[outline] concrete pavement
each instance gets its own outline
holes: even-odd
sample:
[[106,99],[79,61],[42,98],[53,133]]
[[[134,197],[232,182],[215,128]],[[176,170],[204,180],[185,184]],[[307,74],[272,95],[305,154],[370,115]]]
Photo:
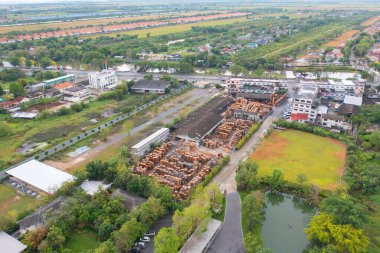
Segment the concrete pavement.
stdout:
[[227,195],[227,199],[226,212],[225,219],[221,230],[217,236],[214,240],[207,252],[212,253],[244,253],[242,228],[241,219],[241,207],[240,198],[239,194],[235,191]]

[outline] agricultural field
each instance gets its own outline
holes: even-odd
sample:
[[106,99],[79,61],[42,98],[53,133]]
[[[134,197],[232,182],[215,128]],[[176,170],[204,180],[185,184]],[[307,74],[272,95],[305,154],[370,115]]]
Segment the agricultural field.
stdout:
[[342,44],[347,42],[348,41],[355,35],[359,32],[361,32],[358,30],[351,30],[344,33],[340,36],[333,40],[325,44],[325,46],[330,47],[336,47]]
[[361,23],[361,25],[367,26],[371,26],[372,25],[378,21],[380,20],[380,16],[375,16],[377,17],[374,17],[366,21]]
[[65,249],[69,249],[73,252],[84,252],[88,250],[92,250],[96,248],[97,247],[99,243],[96,232],[93,230],[85,227],[83,228],[79,228],[75,230],[71,233],[70,237],[65,245]]
[[202,14],[207,14],[213,11],[206,11],[198,12],[194,11],[194,12],[183,13],[165,14],[160,14],[137,16],[119,17],[103,18],[95,19],[79,20],[60,22],[55,22],[36,24],[21,25],[9,26],[0,26],[0,34],[15,31],[31,31],[47,29],[54,29],[58,28],[62,29],[66,29],[78,27],[82,27],[91,25],[92,26],[105,25],[111,23],[117,23],[130,21],[145,20],[155,20],[172,16],[188,16]]
[[101,36],[110,36],[115,37],[119,34],[126,35],[138,35],[139,38],[146,38],[148,33],[150,33],[150,36],[157,36],[188,31],[189,31],[195,26],[200,27],[215,26],[219,26],[245,22],[249,21],[249,19],[245,17],[241,17],[239,18],[235,18],[219,20],[208,21],[204,21],[193,23],[177,25],[169,26],[164,26],[155,28],[136,30],[127,31],[123,32],[121,31],[113,33],[101,34],[87,36],[83,36],[83,38],[95,38]]
[[45,119],[25,120],[15,120],[7,123],[11,129],[11,135],[0,138],[0,168],[2,169],[23,159],[25,156],[17,152],[18,147],[19,149],[27,140],[31,143],[38,143],[47,142],[48,144],[52,143],[56,143],[60,140],[73,136],[88,127],[93,127],[97,124],[90,121],[92,119],[97,119],[98,122],[104,121],[105,119],[102,115],[105,111],[128,106],[141,104],[146,95],[126,95],[123,101],[110,100],[96,101],[90,103],[89,107],[79,112],[66,115],[49,117]]
[[274,169],[278,169],[282,171],[286,180],[296,182],[298,174],[302,174],[306,175],[308,182],[325,189],[334,189],[343,173],[345,164],[346,152],[346,145],[333,139],[326,138],[303,132],[292,130],[284,131],[273,131],[262,143],[252,155],[253,159],[259,162],[259,175],[271,175]]
[[15,189],[14,189],[10,186],[2,184],[0,184],[0,216],[4,215],[8,212],[14,210],[16,210],[18,215],[19,214],[28,210],[32,210],[37,206],[37,202],[36,199],[22,195],[19,193],[17,193]]

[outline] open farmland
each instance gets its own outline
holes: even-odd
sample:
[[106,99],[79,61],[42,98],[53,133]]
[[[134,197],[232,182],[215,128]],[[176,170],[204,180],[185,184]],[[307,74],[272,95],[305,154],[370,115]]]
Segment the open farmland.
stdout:
[[5,33],[16,31],[30,31],[48,29],[55,29],[57,28],[66,29],[78,27],[82,27],[91,25],[92,26],[105,25],[111,23],[117,23],[130,21],[145,20],[156,20],[162,18],[166,18],[172,16],[189,16],[203,14],[207,14],[213,11],[207,11],[197,12],[192,12],[185,13],[163,14],[159,14],[138,16],[124,17],[118,17],[104,18],[94,19],[78,20],[62,22],[55,22],[36,24],[22,25],[4,26],[0,26],[0,34]]
[[351,30],[344,33],[340,36],[333,40],[325,44],[325,46],[330,47],[336,47],[342,44],[347,42],[349,40],[355,35],[359,32],[361,32],[358,30]]
[[22,195],[16,192],[16,190],[11,187],[7,185],[1,184],[0,187],[0,217],[4,215],[8,212],[14,210],[19,214],[26,211],[34,209],[36,207],[37,203],[36,199]]
[[259,162],[259,175],[271,175],[274,169],[278,169],[282,171],[286,180],[296,182],[298,174],[305,174],[309,183],[313,184],[325,189],[334,189],[343,173],[344,169],[346,155],[345,144],[332,139],[326,138],[303,132],[292,130],[274,131],[269,135],[252,155],[253,159]]
[[241,17],[237,18],[225,19],[221,20],[205,21],[178,25],[168,26],[164,26],[155,28],[136,30],[121,32],[123,31],[112,33],[104,34],[100,34],[88,36],[83,36],[84,38],[93,37],[91,38],[102,36],[111,36],[115,37],[119,34],[134,35],[138,35],[139,38],[146,38],[147,34],[150,33],[150,36],[157,36],[175,33],[183,32],[191,30],[195,26],[201,27],[214,26],[218,26],[227,25],[235,23],[239,23],[248,21],[249,19],[245,17]]
[[374,24],[375,23],[380,20],[380,16],[375,16],[377,17],[374,17],[362,23],[361,24],[365,26],[370,26]]

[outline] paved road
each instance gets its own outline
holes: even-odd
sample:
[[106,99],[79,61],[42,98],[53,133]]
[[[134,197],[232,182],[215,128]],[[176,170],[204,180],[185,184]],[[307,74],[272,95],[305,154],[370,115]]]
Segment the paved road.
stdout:
[[241,207],[239,194],[235,191],[227,195],[227,199],[226,212],[225,220],[222,226],[223,226],[221,230],[211,245],[207,252],[212,253],[244,253],[245,251],[243,247],[243,238],[241,226]]
[[[171,227],[173,223],[172,221],[173,213],[170,213],[156,222],[150,230],[152,230],[156,232],[156,235],[160,230],[161,228],[166,227]],[[152,237],[151,240],[152,241],[148,243],[146,248],[141,252],[144,253],[154,253],[154,237]]]
[[150,120],[136,127],[132,128],[130,132],[117,133],[112,135],[108,137],[106,142],[96,146],[83,154],[73,159],[71,159],[67,162],[56,162],[48,161],[50,164],[63,170],[67,170],[72,169],[73,166],[77,166],[98,155],[106,149],[110,147],[121,143],[125,141],[125,139],[132,135],[136,134],[146,128],[150,123],[162,121],[167,123],[171,120],[171,116],[187,105],[188,105],[195,101],[198,101],[197,105],[200,106],[207,102],[217,91],[216,89],[212,89],[212,92],[209,93],[208,90],[202,89],[194,89],[189,91],[190,97],[182,102],[178,104],[159,114]]

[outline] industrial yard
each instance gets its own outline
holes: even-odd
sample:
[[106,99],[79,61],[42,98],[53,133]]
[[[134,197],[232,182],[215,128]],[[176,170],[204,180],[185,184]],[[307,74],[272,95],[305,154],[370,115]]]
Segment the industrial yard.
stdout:
[[[231,95],[227,95],[214,98],[204,105],[188,115],[187,117],[172,127],[172,131],[166,141],[142,158],[141,161],[134,166],[133,172],[140,175],[146,175],[157,178],[159,183],[169,186],[173,191],[174,197],[179,200],[187,199],[194,187],[200,184],[213,167],[217,165],[219,160],[229,154],[248,131],[253,124],[262,122],[273,110],[271,103],[261,103],[249,98],[235,97]],[[153,136],[150,136],[141,141],[147,145]],[[157,131],[157,135],[162,129]],[[151,144],[156,143],[151,140]]]

